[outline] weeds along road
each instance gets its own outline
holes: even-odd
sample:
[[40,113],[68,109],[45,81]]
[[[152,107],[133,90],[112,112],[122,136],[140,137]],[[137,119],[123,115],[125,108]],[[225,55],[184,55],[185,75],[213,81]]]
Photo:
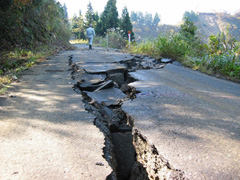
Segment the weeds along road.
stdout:
[[0,98],[0,179],[78,179],[82,180],[109,179],[195,179],[240,179],[240,110],[240,85],[208,76],[173,63],[165,65],[145,56],[123,54],[122,52],[110,49],[96,48],[90,52],[85,45],[77,45],[78,50],[63,52],[25,72],[20,82],[14,83],[8,93]]

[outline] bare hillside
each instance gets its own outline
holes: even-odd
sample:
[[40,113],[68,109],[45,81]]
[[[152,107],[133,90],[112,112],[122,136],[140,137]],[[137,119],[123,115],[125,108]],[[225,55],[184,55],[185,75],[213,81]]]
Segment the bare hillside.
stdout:
[[208,36],[213,35],[219,33],[221,30],[218,23],[218,19],[216,15],[217,14],[209,13],[201,13],[198,18],[199,18],[197,23],[196,24],[201,33],[204,37],[210,37]]
[[199,30],[201,35],[202,35],[204,40],[207,40],[210,35],[216,35],[217,33],[224,32],[229,28],[231,34],[238,40],[240,40],[240,18],[238,14],[232,15],[231,15],[227,13],[198,13],[198,19],[195,23]]

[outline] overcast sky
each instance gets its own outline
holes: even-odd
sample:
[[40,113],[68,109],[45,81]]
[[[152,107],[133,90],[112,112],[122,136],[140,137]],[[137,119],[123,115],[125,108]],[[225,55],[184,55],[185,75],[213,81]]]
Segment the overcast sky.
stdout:
[[[222,0],[224,1],[218,0],[117,0],[117,7],[120,16],[122,10],[125,5],[130,13],[132,11],[140,11],[144,13],[147,12],[152,13],[153,17],[156,12],[160,14],[161,18],[161,24],[178,24],[181,20],[185,11],[190,11],[192,10],[196,12],[228,12],[233,14],[240,9],[240,0]],[[80,9],[84,15],[85,14],[89,0],[58,0],[61,4],[65,3],[68,9],[68,12],[70,19],[75,13],[77,16]],[[90,0],[94,11],[98,11],[99,14],[103,12],[105,6],[108,0]]]

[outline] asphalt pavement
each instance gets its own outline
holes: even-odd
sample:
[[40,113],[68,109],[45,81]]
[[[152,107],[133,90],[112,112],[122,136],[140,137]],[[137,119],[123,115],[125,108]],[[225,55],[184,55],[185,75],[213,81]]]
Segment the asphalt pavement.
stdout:
[[[111,76],[114,87],[105,90],[99,89],[95,92],[86,92],[93,100],[97,101],[103,110],[110,106],[120,108],[124,111],[132,122],[133,133],[137,130],[141,136],[146,138],[147,142],[155,147],[152,158],[153,162],[156,154],[165,159],[169,164],[165,162],[166,177],[170,174],[167,170],[170,164],[175,173],[178,169],[184,172],[187,178],[195,180],[209,179],[220,180],[240,179],[240,85],[229,81],[218,79],[184,67],[177,63],[156,66],[155,61],[151,58],[138,56],[134,57],[119,50],[112,50],[94,47],[90,52],[85,45],[77,45],[78,50],[62,52],[26,71],[18,82],[13,83],[6,95],[0,96],[0,179],[74,179],[85,180],[106,179],[108,175],[112,173],[114,167],[103,157],[106,144],[106,136],[94,124],[96,116],[86,110],[82,95],[73,91],[73,87],[78,83],[87,89],[88,83],[83,84],[82,78],[89,80],[91,87],[100,86],[103,81],[107,81]],[[136,99],[127,99],[121,90],[127,87],[119,85],[122,80],[131,79],[130,86],[136,87]],[[126,70],[134,64],[144,70],[137,70],[132,66],[130,74],[133,78],[126,75]],[[145,175],[152,178],[151,174],[146,175],[146,170]],[[128,126],[126,130],[130,134]],[[116,146],[121,145],[115,142]],[[132,82],[134,77],[136,81]]]
[[0,96],[0,179],[5,180],[9,179],[14,180],[58,180],[62,179],[71,180],[103,180],[112,172],[111,168],[103,157],[104,137],[98,128],[93,125],[94,116],[86,111],[83,102],[82,96],[73,91],[73,87],[76,82],[71,77],[71,72],[69,64],[69,56],[80,53],[77,49],[76,51],[70,51],[62,52],[42,62],[29,70],[25,71],[21,79],[16,82],[11,84],[11,87],[5,95]]
[[134,128],[139,130],[142,134],[148,138],[148,141],[155,145],[161,155],[169,161],[175,168],[183,170],[188,178],[196,180],[201,179],[206,179],[221,180],[240,179],[240,85],[229,81],[218,79],[184,67],[176,63],[166,65],[162,70],[139,70],[130,74],[139,81],[129,84],[137,88],[140,92],[135,100],[124,102],[122,107],[124,111],[134,118]]

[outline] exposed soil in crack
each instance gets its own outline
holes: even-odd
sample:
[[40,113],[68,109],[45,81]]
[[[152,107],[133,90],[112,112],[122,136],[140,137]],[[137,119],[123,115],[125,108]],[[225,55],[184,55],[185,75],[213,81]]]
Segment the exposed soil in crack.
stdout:
[[[134,129],[134,119],[122,110],[121,106],[123,102],[136,98],[136,94],[141,93],[134,88],[127,84],[138,80],[130,76],[129,72],[141,69],[159,69],[164,67],[163,61],[154,59],[146,56],[136,56],[130,60],[120,61],[127,69],[111,69],[102,73],[89,73],[80,69],[79,66],[72,63],[73,56],[69,56],[69,65],[72,71],[71,75],[73,79],[78,79],[78,83],[74,85],[74,91],[75,91],[83,96],[86,109],[87,110],[95,115],[94,125],[98,127],[104,135],[105,137],[104,157],[112,168],[112,173],[105,179],[118,180],[123,180],[172,179],[186,179],[183,172],[172,167],[165,158],[161,156],[155,146],[149,144],[147,138],[136,129]],[[172,61],[164,60],[164,63],[168,63]]]

